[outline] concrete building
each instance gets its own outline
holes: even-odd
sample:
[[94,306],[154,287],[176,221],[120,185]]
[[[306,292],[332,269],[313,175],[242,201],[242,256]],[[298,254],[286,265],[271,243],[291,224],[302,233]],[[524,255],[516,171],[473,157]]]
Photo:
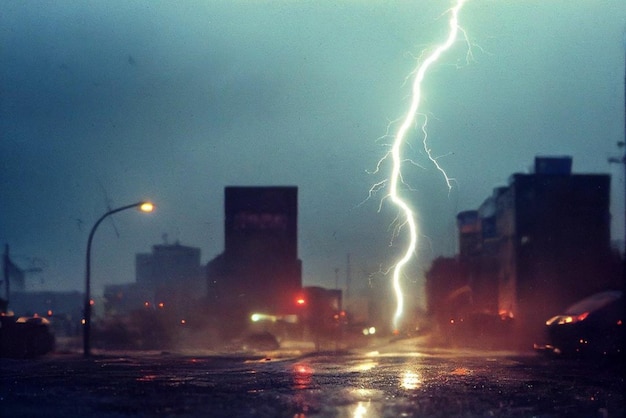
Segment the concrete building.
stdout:
[[206,285],[204,269],[201,263],[201,252],[200,248],[185,246],[177,242],[173,244],[167,244],[153,245],[151,253],[144,253],[136,254],[135,265],[136,283],[110,285],[106,286],[104,293],[107,314],[122,314],[143,308],[155,308],[167,306],[176,312],[183,314],[192,306],[194,301],[204,298],[206,294]]
[[610,176],[606,174],[573,174],[571,157],[536,157],[533,172],[526,174],[512,174],[508,186],[496,188],[477,210],[461,212],[457,217],[459,240],[459,254],[455,259],[437,260],[426,276],[432,313],[439,316],[442,324],[447,321],[473,317],[512,318],[518,341],[524,344],[537,342],[543,332],[545,321],[571,304],[595,292],[621,286],[619,255],[611,248],[610,233]]
[[135,262],[136,268],[136,284],[141,289],[146,289],[154,291],[156,295],[173,291],[186,294],[191,297],[196,297],[206,294],[206,284],[201,263],[201,249],[193,247],[184,246],[177,242],[173,244],[153,245],[151,253],[143,254],[137,254]]
[[536,157],[534,174],[512,174],[507,188],[501,189],[495,197],[498,273],[498,308],[500,313],[510,315],[517,319],[524,330],[534,333],[543,328],[545,320],[579,299],[616,284],[615,280],[614,261],[610,243],[610,176],[606,174],[571,174],[572,159],[568,157]]
[[291,186],[263,187],[240,187],[233,186],[225,188],[224,252],[209,262],[207,266],[207,277],[209,305],[218,315],[245,319],[252,312],[279,314],[291,313],[295,307],[296,299],[302,288],[302,263],[298,256],[297,218],[298,214],[297,187]]

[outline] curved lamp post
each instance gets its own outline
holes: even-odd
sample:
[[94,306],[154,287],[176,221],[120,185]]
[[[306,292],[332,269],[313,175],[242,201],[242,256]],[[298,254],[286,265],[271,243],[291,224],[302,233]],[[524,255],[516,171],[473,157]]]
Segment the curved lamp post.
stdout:
[[145,201],[140,202],[114,209],[107,212],[99,218],[93,226],[90,232],[87,245],[86,258],[86,271],[84,313],[83,346],[84,356],[88,358],[91,354],[90,347],[91,321],[91,311],[92,305],[90,293],[90,259],[91,247],[94,234],[97,228],[104,219],[110,215],[127,209],[136,208],[143,212],[151,212],[154,210],[154,206],[151,202]]

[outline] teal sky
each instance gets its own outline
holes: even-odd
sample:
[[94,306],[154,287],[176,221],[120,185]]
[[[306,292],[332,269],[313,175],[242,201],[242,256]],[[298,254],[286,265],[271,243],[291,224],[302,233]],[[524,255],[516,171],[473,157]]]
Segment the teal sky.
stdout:
[[[31,289],[83,289],[85,247],[90,226],[107,209],[150,197],[159,209],[149,217],[125,211],[100,227],[94,242],[92,275],[96,292],[105,284],[134,280],[134,254],[167,240],[201,248],[204,263],[223,250],[223,187],[230,185],[295,185],[299,187],[299,249],[306,285],[334,286],[336,269],[344,280],[347,254],[351,253],[353,282],[364,282],[369,274],[390,265],[403,239],[390,246],[394,209],[386,202],[378,213],[381,194],[365,203],[370,186],[385,176],[369,174],[386,150],[388,124],[403,116],[409,100],[409,76],[422,51],[445,37],[448,1],[85,1],[0,1],[0,195],[1,199],[0,242],[9,244],[15,259],[22,267],[43,266],[43,272],[29,277]],[[404,152],[423,167],[406,166],[403,175],[412,188],[403,194],[418,212],[423,236],[418,251],[420,263],[412,266],[411,280],[418,282],[432,257],[456,253],[455,214],[461,210],[475,209],[514,172],[528,172],[536,155],[572,155],[575,173],[612,173],[614,238],[624,238],[624,167],[609,164],[607,158],[622,155],[617,143],[624,140],[624,36],[626,13],[622,0],[498,0],[468,0],[459,17],[470,44],[461,39],[426,76],[422,112],[429,115],[429,144],[456,185],[449,193],[441,175],[424,159],[419,128],[413,132]]]

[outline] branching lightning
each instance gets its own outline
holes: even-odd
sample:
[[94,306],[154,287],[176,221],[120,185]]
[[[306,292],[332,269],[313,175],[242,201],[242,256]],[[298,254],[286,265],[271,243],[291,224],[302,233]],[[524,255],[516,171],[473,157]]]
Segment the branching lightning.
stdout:
[[[383,160],[391,156],[392,167],[389,179],[376,183],[370,190],[370,196],[389,184],[389,192],[387,196],[399,209],[400,213],[394,236],[401,229],[408,226],[409,242],[405,252],[393,267],[393,275],[392,284],[397,303],[393,319],[393,326],[395,331],[399,330],[399,324],[404,308],[404,298],[401,283],[404,268],[416,252],[418,240],[418,227],[415,215],[410,206],[399,194],[399,186],[404,183],[402,178],[401,169],[403,162],[410,161],[402,157],[402,148],[406,141],[407,132],[415,125],[421,101],[422,91],[422,86],[427,70],[438,61],[442,54],[452,47],[460,32],[464,33],[458,24],[458,16],[463,4],[468,0],[456,0],[455,4],[449,11],[449,29],[447,37],[443,42],[435,46],[425,57],[413,72],[412,93],[410,105],[395,135],[391,149],[379,162],[377,166],[377,172]],[[427,119],[424,114],[424,121],[421,128],[423,133],[423,147],[428,158],[443,175],[449,190],[451,189],[451,180],[433,155],[427,140],[426,127]]]

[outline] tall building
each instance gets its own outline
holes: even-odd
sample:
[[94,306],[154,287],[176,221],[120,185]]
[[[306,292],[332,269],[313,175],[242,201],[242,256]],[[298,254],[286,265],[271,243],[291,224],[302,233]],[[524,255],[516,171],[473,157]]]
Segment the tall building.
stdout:
[[537,157],[535,161],[535,172],[530,174],[513,174],[509,181],[509,186],[498,194],[496,200],[496,224],[498,239],[498,306],[500,311],[512,314],[530,331],[541,329],[547,318],[561,311],[570,304],[596,291],[605,289],[615,283],[610,238],[610,176],[606,174],[571,174],[571,157]]
[[152,253],[136,254],[136,281],[139,288],[157,290],[161,288],[179,288],[191,294],[199,295],[205,292],[205,283],[202,279],[201,250],[195,247],[184,246],[177,242],[173,244],[153,245]]
[[493,318],[512,319],[518,342],[527,346],[542,339],[546,320],[575,302],[593,293],[621,286],[619,255],[612,250],[610,239],[610,176],[606,174],[572,174],[572,157],[536,157],[533,173],[510,175],[508,186],[496,188],[478,209],[462,212],[457,217],[459,232],[459,255],[456,259],[438,260],[427,274],[427,288],[429,292],[429,309],[440,318],[441,323],[485,315]]
[[178,313],[184,314],[191,306],[193,301],[203,298],[206,293],[206,282],[204,278],[204,269],[201,263],[201,252],[200,248],[185,246],[177,242],[172,244],[153,245],[151,253],[140,253],[135,256],[135,269],[136,283],[109,285],[105,287],[104,294],[107,312],[111,314],[118,313],[125,313],[146,307],[165,306]]
[[479,254],[482,246],[481,231],[482,226],[480,220],[478,210],[467,210],[457,214],[457,226],[459,233],[459,255],[461,259],[467,259]]
[[297,187],[225,187],[225,253],[230,257],[250,259],[262,256],[281,261],[293,261],[297,259],[297,209]]
[[244,187],[232,186],[225,188],[224,252],[209,262],[207,268],[208,295],[211,306],[222,314],[226,314],[246,317],[250,312],[287,313],[293,308],[294,301],[302,286],[302,264],[298,256],[297,214],[297,187],[291,186],[261,187]]

